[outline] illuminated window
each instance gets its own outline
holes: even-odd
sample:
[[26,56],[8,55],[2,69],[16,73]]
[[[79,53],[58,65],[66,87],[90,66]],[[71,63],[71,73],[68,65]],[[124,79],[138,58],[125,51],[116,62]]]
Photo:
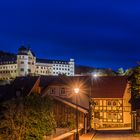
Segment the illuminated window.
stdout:
[[111,101],[108,101],[107,105],[108,103],[108,106],[111,106]]
[[114,119],[112,120],[117,119],[117,113],[109,113],[111,112],[107,113],[107,118],[110,119]]
[[97,107],[99,105],[99,101],[96,101],[94,102]]
[[94,118],[98,118],[99,120],[100,116],[100,113],[99,112],[95,112],[94,114]]
[[113,106],[116,106],[117,105],[116,101],[113,101]]

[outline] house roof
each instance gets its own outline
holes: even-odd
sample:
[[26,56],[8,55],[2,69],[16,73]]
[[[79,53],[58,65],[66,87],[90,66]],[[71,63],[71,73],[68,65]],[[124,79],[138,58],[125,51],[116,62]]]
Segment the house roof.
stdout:
[[79,111],[84,113],[88,113],[88,109],[85,108],[79,105],[78,106],[72,102],[63,98],[54,96],[52,96],[54,99],[59,101],[69,106],[71,106],[71,107],[76,109],[76,107]]
[[58,60],[42,59],[38,58],[37,58],[36,61],[38,63],[47,63],[51,64],[55,63],[58,64],[56,63],[61,64],[68,64],[68,61]]
[[13,91],[11,91],[13,94],[14,96],[16,93],[16,91],[21,91],[22,95],[25,96],[29,95],[29,94],[37,81],[39,77],[37,76],[32,77],[28,76],[29,77],[17,77],[13,82],[11,86],[11,90]]
[[8,56],[4,55],[6,56],[1,56],[0,59],[0,65],[9,64],[16,64],[17,57],[15,56],[17,55],[6,55]]
[[92,88],[92,92],[91,97],[94,98],[123,98],[126,87],[128,83],[127,78],[128,77],[120,76],[103,76],[105,77],[101,77],[94,79],[93,78]]
[[1,86],[0,87],[0,102],[1,102],[8,98],[8,94],[7,94],[9,90],[10,85],[3,85]]
[[66,85],[68,86],[73,84],[74,85],[75,83],[80,84],[81,87],[82,89],[84,85],[84,90],[87,90],[85,91],[90,92],[90,96],[93,98],[123,98],[123,97],[126,87],[128,83],[127,77],[123,76],[102,76],[94,78],[93,78],[90,76],[66,76],[62,77],[54,76],[43,76],[45,77],[41,77],[41,81],[40,86],[42,86],[42,87],[46,85],[48,86],[51,85]]

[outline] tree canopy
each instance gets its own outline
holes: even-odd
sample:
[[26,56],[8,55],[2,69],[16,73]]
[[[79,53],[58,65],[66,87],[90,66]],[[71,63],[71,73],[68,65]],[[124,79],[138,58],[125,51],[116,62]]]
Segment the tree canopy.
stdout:
[[130,87],[131,93],[131,97],[132,95],[131,99],[131,103],[133,107],[134,110],[136,107],[136,103],[138,99],[139,101],[140,97],[140,66],[137,66],[139,67],[135,67],[133,70],[133,74],[132,74],[129,79],[130,81],[131,89]]
[[56,127],[56,123],[54,119],[53,110],[52,112],[53,101],[48,97],[42,97],[38,95],[34,95],[23,98],[19,98],[14,100],[11,100],[1,104],[1,109],[0,126],[1,134],[0,136],[5,140],[40,140],[42,139],[44,135],[50,135],[55,128]]

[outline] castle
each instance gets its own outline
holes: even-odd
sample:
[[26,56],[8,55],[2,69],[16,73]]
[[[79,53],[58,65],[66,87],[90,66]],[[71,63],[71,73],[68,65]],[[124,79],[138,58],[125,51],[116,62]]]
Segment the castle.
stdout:
[[44,75],[55,75],[64,74],[68,76],[74,76],[75,72],[75,66],[74,59],[70,59],[70,61],[55,60],[43,59],[37,58],[30,48],[27,48],[23,46],[21,46],[18,50],[18,54],[12,57],[1,58],[0,61],[0,79],[3,80],[13,79],[14,78],[20,76],[35,75],[33,76]]

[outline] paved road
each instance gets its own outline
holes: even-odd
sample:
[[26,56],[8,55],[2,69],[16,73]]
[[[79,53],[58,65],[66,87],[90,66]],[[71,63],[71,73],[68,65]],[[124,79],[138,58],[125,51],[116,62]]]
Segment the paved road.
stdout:
[[98,131],[94,138],[91,140],[140,140],[140,137],[137,136],[137,137],[133,135],[130,131]]

